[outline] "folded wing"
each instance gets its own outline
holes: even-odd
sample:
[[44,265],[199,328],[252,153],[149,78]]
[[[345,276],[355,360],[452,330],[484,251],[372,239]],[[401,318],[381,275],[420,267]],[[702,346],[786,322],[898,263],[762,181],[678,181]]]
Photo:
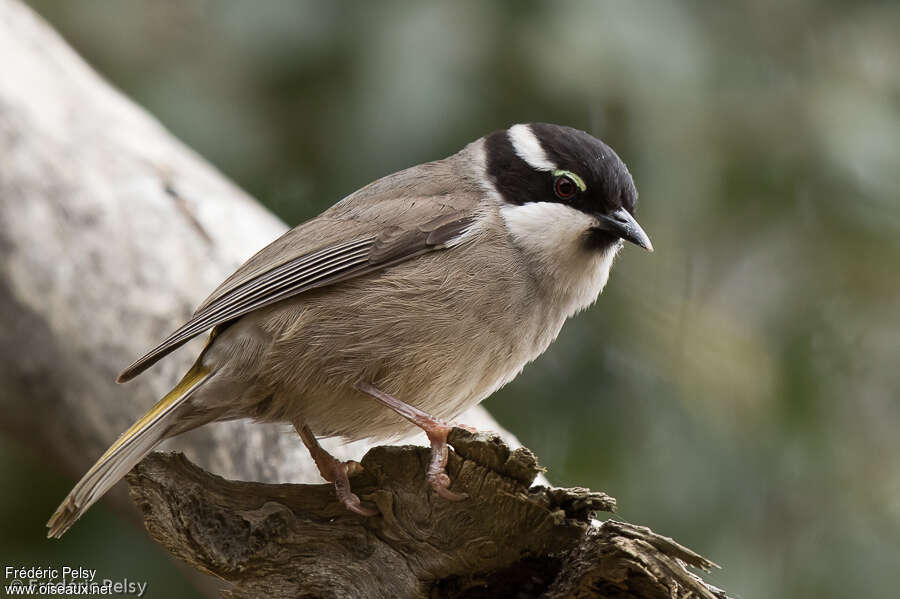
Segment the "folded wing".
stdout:
[[[347,220],[328,218],[328,213],[294,229],[259,252],[223,283],[197,310],[191,319],[172,333],[156,347],[123,371],[118,378],[119,383],[130,380],[172,351],[203,332],[249,313],[310,290],[365,275],[429,252],[449,247],[473,222],[472,210],[455,201],[453,206],[428,198],[411,198],[403,201],[383,202],[378,221],[372,222],[356,218]],[[385,210],[395,215],[394,224],[383,223]]]

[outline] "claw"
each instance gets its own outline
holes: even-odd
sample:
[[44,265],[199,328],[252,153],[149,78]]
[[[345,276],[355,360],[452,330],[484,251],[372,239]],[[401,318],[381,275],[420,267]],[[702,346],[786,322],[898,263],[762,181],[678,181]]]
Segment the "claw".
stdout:
[[[398,399],[381,391],[369,383],[357,383],[357,389],[377,399],[400,415],[419,427],[426,433],[431,445],[431,455],[428,468],[427,479],[431,487],[442,497],[451,501],[459,501],[467,498],[468,494],[448,490],[451,483],[449,476],[445,473],[448,456],[447,438],[453,426],[435,418],[428,414]],[[476,432],[474,428],[457,425],[471,432]]]
[[449,450],[447,444],[447,438],[453,427],[441,424],[425,430],[426,435],[431,443],[431,457],[427,474],[427,479],[433,489],[441,496],[451,501],[459,501],[467,498],[468,494],[449,491],[451,481],[446,472],[446,465],[449,455]]
[[451,491],[449,488],[451,482],[449,476],[443,472],[437,475],[429,477],[429,483],[435,492],[442,497],[450,501],[459,501],[469,498],[468,493],[462,492],[463,493]]
[[379,515],[378,511],[362,506],[361,501],[358,496],[351,491],[348,475],[353,466],[357,467],[361,470],[361,465],[356,461],[341,462],[335,461],[335,467],[333,471],[333,481],[337,497],[347,509],[360,515],[365,517],[369,517]]
[[339,461],[321,447],[310,429],[305,425],[294,423],[295,428],[315,461],[320,474],[325,480],[334,484],[335,492],[338,499],[349,510],[362,516],[367,517],[378,515],[378,511],[362,506],[361,501],[357,495],[352,492],[349,477],[363,471],[363,467],[359,462],[351,460],[343,462]]

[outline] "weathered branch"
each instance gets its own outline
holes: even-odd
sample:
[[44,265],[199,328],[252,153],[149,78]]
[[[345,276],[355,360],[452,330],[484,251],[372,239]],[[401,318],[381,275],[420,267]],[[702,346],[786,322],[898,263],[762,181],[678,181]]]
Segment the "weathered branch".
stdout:
[[424,479],[429,450],[415,446],[372,448],[362,460],[365,472],[352,480],[356,493],[377,506],[382,516],[363,518],[350,513],[336,500],[330,485],[276,485],[228,481],[200,470],[179,454],[153,454],[129,476],[132,496],[142,510],[149,533],[171,552],[194,567],[236,584],[224,594],[235,599],[298,597],[347,598],[382,598],[541,597],[551,599],[601,597],[669,598],[682,597],[722,598],[725,594],[707,585],[686,569],[686,565],[707,569],[714,564],[649,529],[612,521],[601,524],[591,520],[593,511],[614,509],[615,501],[606,495],[579,488],[563,489],[531,485],[540,468],[528,449],[511,450],[497,437],[454,429],[450,440],[455,449],[447,465],[455,488],[469,493],[467,501],[449,502],[430,492]]

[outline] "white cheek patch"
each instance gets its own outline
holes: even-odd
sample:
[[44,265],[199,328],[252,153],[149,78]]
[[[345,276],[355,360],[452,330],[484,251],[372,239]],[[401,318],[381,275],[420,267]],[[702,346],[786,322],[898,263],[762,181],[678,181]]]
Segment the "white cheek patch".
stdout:
[[604,251],[591,250],[585,246],[585,235],[596,222],[591,216],[564,204],[548,202],[539,202],[516,206],[504,206],[500,211],[503,221],[514,244],[519,247],[534,266],[541,282],[557,296],[558,306],[562,314],[567,317],[593,303],[606,284],[612,264],[621,244],[614,244]]
[[533,251],[548,259],[562,252],[567,253],[582,245],[584,236],[588,229],[595,224],[592,216],[564,204],[553,202],[535,202],[522,205],[509,205],[502,208],[500,212],[508,230],[516,243],[524,249]]
[[539,141],[528,124],[517,124],[508,129],[507,135],[510,141],[516,154],[530,166],[535,170],[544,171],[553,171],[557,168],[555,164],[548,159]]

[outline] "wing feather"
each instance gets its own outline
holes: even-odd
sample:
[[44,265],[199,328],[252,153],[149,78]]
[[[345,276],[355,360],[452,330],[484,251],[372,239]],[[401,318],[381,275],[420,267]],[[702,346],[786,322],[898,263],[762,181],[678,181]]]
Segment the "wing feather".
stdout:
[[[118,381],[123,382],[135,377],[160,359],[192,338],[216,326],[221,325],[254,311],[313,289],[333,284],[380,270],[428,252],[444,248],[447,243],[465,232],[474,219],[471,210],[447,210],[446,205],[438,205],[430,210],[419,210],[420,222],[382,226],[376,235],[360,233],[356,237],[307,252],[266,269],[258,266],[267,258],[266,251],[278,243],[283,244],[284,237],[266,248],[242,267],[200,306],[191,319],[119,375]],[[288,233],[285,237],[306,228],[302,225]]]

